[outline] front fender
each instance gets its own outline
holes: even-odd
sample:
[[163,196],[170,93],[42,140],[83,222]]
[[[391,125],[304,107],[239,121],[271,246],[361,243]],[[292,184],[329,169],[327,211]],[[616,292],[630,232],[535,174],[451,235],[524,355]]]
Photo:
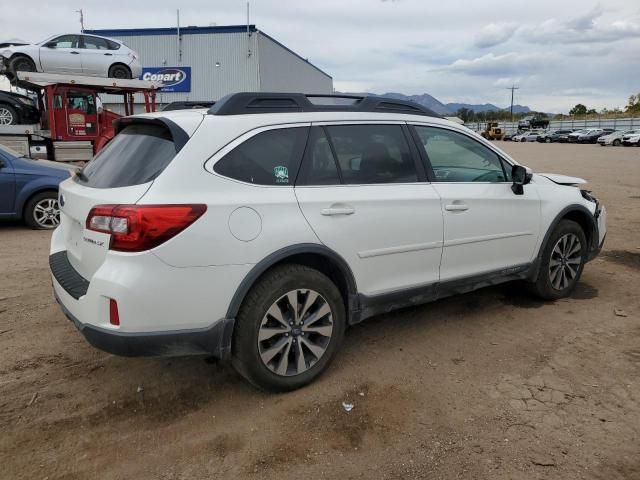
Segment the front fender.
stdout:
[[58,191],[59,185],[64,179],[56,177],[36,177],[38,178],[28,179],[20,184],[21,179],[16,178],[16,192],[15,211],[21,216],[27,201],[35,194],[45,191]]

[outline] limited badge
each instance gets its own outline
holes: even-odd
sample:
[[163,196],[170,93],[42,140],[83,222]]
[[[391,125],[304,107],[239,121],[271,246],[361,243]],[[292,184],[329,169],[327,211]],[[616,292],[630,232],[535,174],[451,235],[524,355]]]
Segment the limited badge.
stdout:
[[274,169],[275,182],[278,183],[288,183],[288,168],[283,166],[275,166]]

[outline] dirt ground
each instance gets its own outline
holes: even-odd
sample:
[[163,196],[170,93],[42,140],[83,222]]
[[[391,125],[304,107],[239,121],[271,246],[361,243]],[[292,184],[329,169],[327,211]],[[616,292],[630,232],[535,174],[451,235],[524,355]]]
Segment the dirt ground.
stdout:
[[[603,255],[586,266],[582,279],[572,298],[546,304],[531,298],[516,284],[495,287],[378,317],[351,329],[334,364],[318,382],[300,391],[284,395],[263,394],[244,384],[230,368],[202,358],[134,359],[115,357],[91,348],[60,311],[52,296],[47,264],[49,233],[30,231],[18,223],[0,224],[0,479],[203,479],[226,478],[457,479],[640,479],[640,148],[604,148],[594,146],[499,143],[501,147],[534,170],[569,174],[591,179],[590,187],[608,208],[609,231]],[[355,404],[347,414],[341,402]]]

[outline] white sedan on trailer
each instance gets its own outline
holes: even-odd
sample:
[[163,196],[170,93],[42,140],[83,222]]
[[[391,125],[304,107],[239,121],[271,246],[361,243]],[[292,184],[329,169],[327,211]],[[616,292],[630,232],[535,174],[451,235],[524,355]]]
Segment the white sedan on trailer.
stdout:
[[137,78],[141,75],[142,67],[139,55],[119,41],[99,36],[82,34],[65,34],[53,36],[39,43],[26,45],[12,46],[0,51],[0,72],[4,71],[14,76],[19,71],[74,74],[125,79]]

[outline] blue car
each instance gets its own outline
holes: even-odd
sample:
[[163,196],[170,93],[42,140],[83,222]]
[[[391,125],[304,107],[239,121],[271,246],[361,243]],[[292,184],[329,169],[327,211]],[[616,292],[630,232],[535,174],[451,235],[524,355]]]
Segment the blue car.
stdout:
[[22,219],[30,227],[36,229],[52,229],[57,227],[60,221],[60,215],[58,207],[58,187],[61,181],[69,178],[77,167],[48,161],[26,158],[6,147],[0,144],[0,219]]

